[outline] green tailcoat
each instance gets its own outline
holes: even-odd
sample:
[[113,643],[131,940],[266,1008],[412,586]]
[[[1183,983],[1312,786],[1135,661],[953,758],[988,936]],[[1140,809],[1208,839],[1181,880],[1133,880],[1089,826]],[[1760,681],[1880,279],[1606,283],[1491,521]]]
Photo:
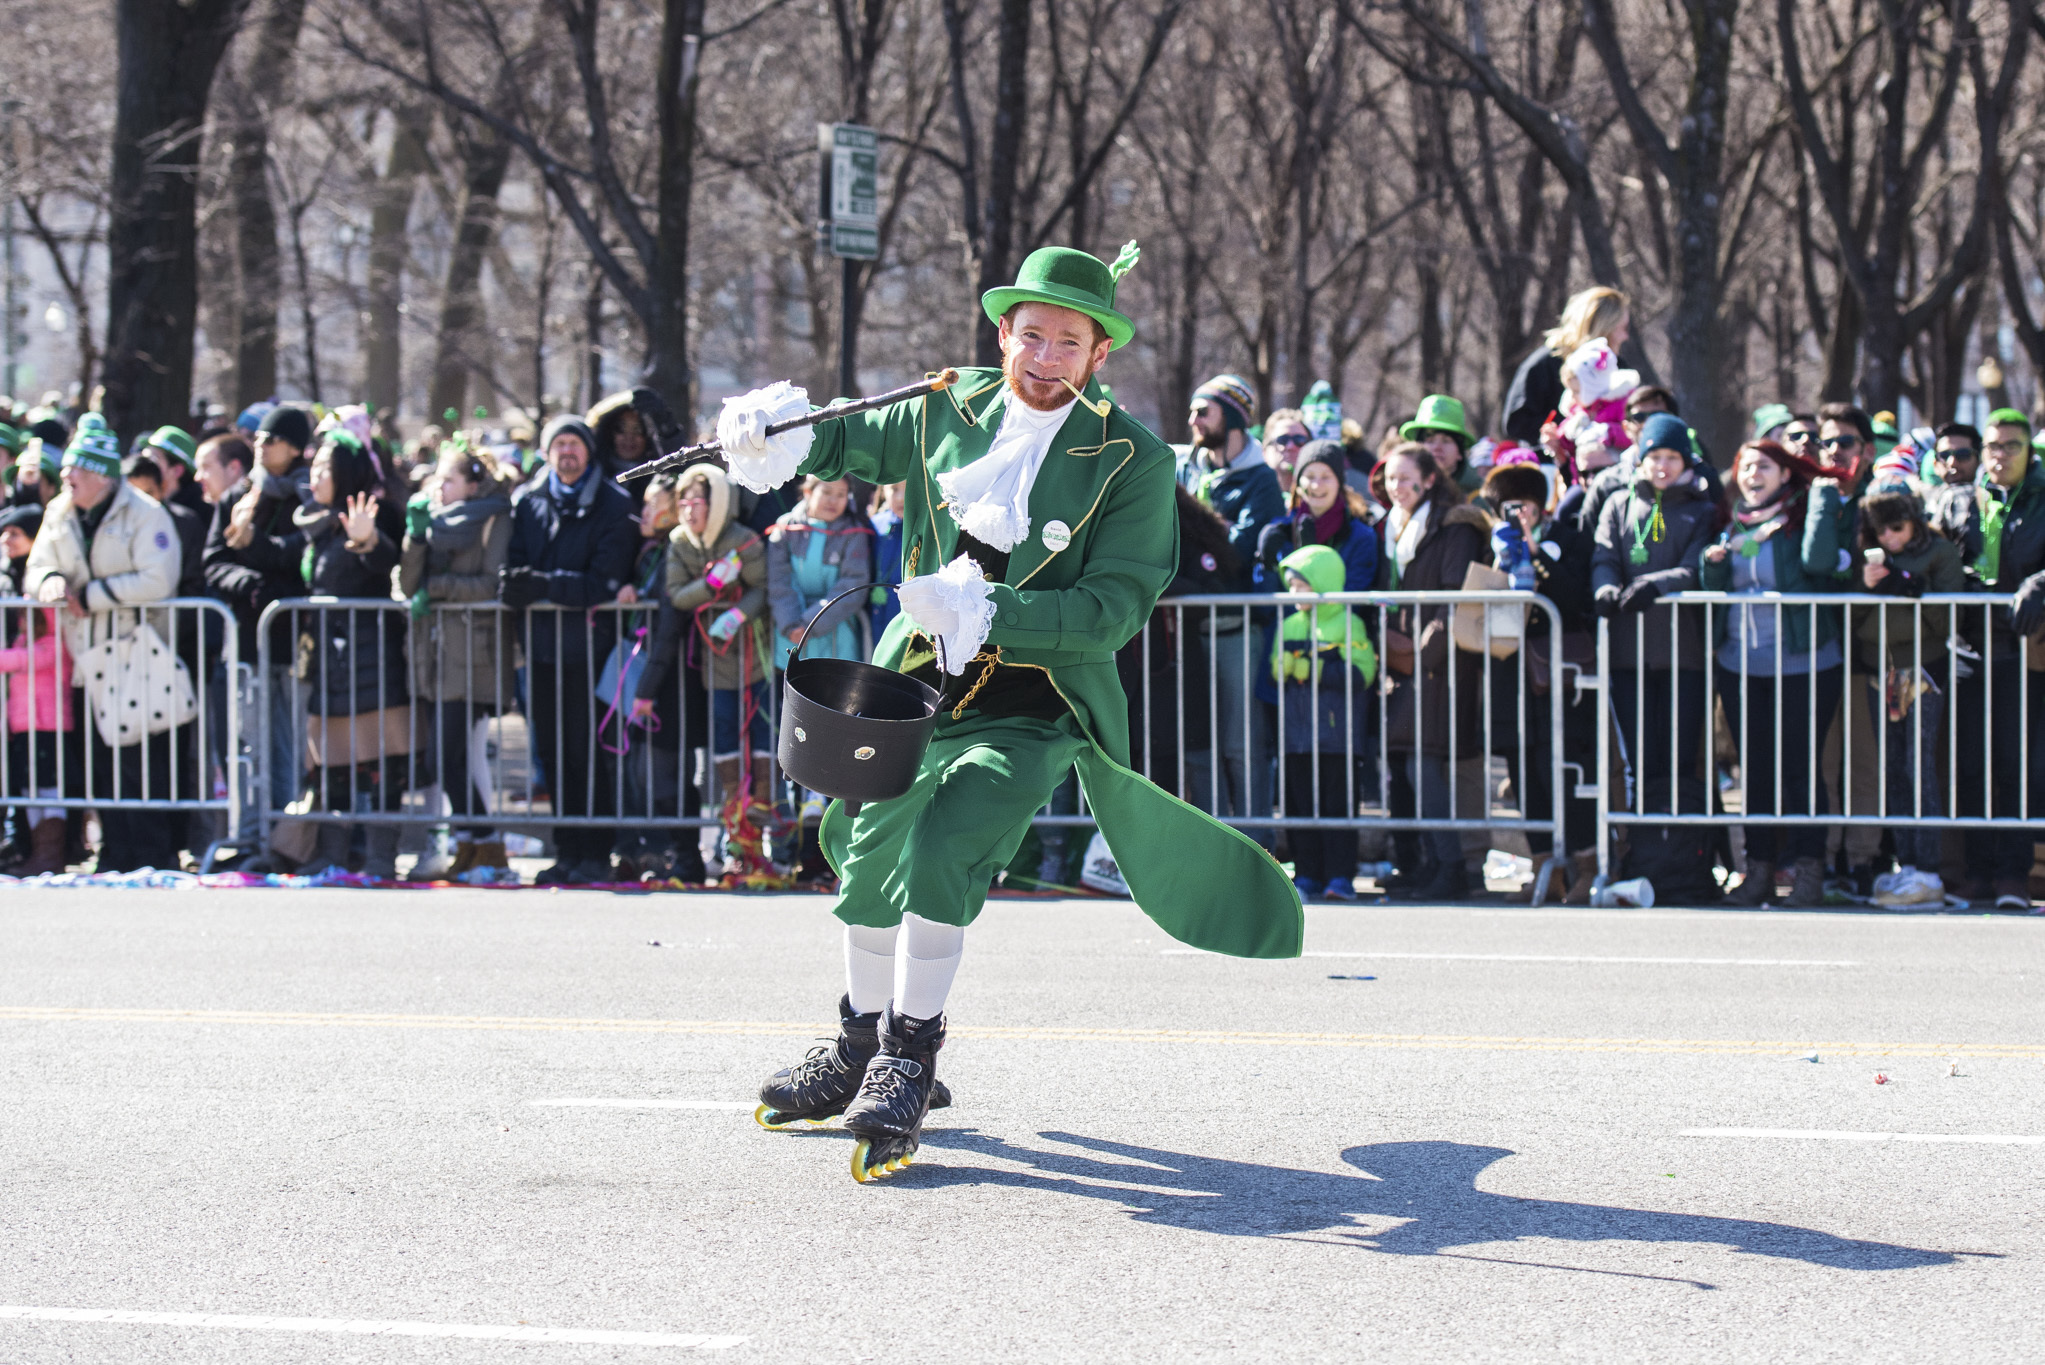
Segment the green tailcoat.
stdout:
[[[1044,668],[1090,740],[1075,762],[1090,807],[1138,906],[1175,939],[1204,949],[1244,957],[1294,957],[1302,951],[1303,915],[1299,896],[1280,866],[1255,841],[1163,791],[1131,768],[1127,701],[1117,675],[1114,652],[1136,635],[1176,571],[1178,535],[1172,451],[1119,407],[1102,416],[1078,403],[1057,434],[1031,489],[1029,537],[1011,552],[1007,572],[990,597],[996,610],[986,648],[997,650],[1003,663]],[[827,479],[854,476],[879,484],[906,482],[903,577],[936,571],[958,554],[959,527],[945,509],[934,476],[985,456],[1010,398],[998,369],[967,369],[950,391],[821,425],[801,472]],[[901,669],[912,631],[907,616],[897,616],[876,646],[875,663]],[[832,802],[820,834],[835,867],[851,836],[841,803]],[[1053,523],[1062,523],[1070,541],[1046,540]],[[1088,382],[1086,400],[1102,401],[1098,383]]]

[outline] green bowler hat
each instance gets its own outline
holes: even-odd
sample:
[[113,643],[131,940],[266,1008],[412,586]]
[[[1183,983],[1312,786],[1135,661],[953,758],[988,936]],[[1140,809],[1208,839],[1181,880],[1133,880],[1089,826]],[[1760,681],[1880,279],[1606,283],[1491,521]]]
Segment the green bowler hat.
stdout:
[[196,444],[192,436],[180,428],[167,425],[157,428],[148,439],[147,445],[162,451],[189,469],[195,466]]
[[1096,320],[1108,334],[1112,348],[1124,347],[1133,337],[1133,323],[1113,307],[1119,278],[1135,265],[1141,254],[1136,242],[1125,245],[1113,264],[1104,263],[1089,253],[1066,247],[1045,247],[1034,252],[1023,262],[1014,285],[988,291],[982,298],[987,318],[998,323],[1003,314],[1020,302],[1041,302],[1077,310]]
[[1436,394],[1423,397],[1415,419],[1402,425],[1399,430],[1401,438],[1408,441],[1419,440],[1427,431],[1440,431],[1454,436],[1462,449],[1467,450],[1478,438],[1468,427],[1464,405],[1457,399],[1447,395]]

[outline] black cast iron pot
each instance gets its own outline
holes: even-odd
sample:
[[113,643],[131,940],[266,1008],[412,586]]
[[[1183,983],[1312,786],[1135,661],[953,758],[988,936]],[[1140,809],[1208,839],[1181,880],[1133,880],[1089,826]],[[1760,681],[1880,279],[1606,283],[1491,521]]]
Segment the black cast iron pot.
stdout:
[[[784,689],[778,759],[789,779],[806,788],[847,802],[849,806],[901,796],[912,787],[936,721],[941,694],[922,682],[898,672],[863,661],[799,657],[809,631],[806,624],[784,673]],[[812,619],[846,596],[872,586],[862,582],[831,597]]]

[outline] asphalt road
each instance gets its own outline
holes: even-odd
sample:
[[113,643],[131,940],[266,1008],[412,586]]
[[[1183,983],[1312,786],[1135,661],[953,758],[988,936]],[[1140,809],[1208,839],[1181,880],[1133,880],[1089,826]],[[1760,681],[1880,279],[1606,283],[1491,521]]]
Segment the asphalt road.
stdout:
[[[825,898],[434,892],[0,892],[0,1361],[1141,1360],[2038,1360],[2045,1335],[2045,919],[1776,913],[1314,907],[1306,960],[1258,964],[1182,952],[1126,903],[997,900],[969,935],[942,1067],[959,1103],[936,1117],[919,1164],[885,1184],[854,1185],[842,1132],[765,1133],[749,1117],[752,1089],[834,1019],[839,949]],[[641,1338],[530,1340],[546,1331]]]

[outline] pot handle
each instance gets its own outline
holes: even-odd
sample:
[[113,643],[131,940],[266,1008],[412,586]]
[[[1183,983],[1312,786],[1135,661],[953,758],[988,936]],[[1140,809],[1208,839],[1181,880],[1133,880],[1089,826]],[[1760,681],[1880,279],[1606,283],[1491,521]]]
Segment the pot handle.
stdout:
[[[812,625],[831,607],[844,598],[856,592],[870,589],[875,586],[881,586],[899,595],[900,584],[878,584],[868,582],[850,585],[827,598],[803,625],[793,645],[790,656],[791,663],[800,658],[802,648],[806,643]],[[944,659],[945,652],[942,639],[933,640],[941,668],[948,673]]]

